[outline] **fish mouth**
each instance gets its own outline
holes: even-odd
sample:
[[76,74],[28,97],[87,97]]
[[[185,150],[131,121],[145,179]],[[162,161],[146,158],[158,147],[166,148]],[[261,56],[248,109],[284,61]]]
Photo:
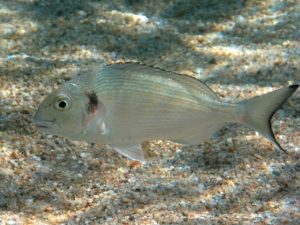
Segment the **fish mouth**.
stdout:
[[51,128],[51,127],[55,121],[56,120],[43,120],[33,119],[33,123],[39,128],[45,129],[47,128]]

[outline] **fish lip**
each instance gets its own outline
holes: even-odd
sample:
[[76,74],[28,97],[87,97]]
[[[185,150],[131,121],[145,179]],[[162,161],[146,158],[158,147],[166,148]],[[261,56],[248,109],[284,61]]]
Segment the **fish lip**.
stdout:
[[38,128],[50,128],[53,124],[55,121],[56,120],[43,120],[35,119],[34,117],[33,122]]

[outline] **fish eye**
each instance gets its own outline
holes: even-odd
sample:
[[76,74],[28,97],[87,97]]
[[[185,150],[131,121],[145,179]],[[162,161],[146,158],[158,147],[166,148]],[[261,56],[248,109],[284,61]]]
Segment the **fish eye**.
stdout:
[[68,98],[65,96],[58,96],[58,97],[54,105],[55,108],[60,111],[64,111],[70,108],[70,102],[69,98]]

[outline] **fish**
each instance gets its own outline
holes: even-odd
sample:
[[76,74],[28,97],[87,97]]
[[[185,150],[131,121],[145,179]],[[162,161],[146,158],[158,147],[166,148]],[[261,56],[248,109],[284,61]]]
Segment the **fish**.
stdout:
[[215,92],[204,83],[194,77],[138,63],[118,63],[102,66],[97,66],[84,70],[48,95],[38,108],[33,120],[39,131],[50,134],[88,142],[107,145],[122,155],[130,159],[145,162],[144,156],[141,144],[146,141],[157,140],[168,140],[185,145],[197,145],[211,137],[227,123],[239,123],[255,130],[270,141],[279,149],[286,152],[277,141],[271,128],[271,119],[274,114],[296,90],[299,85],[295,84],[258,96],[235,103],[230,103],[222,101]]

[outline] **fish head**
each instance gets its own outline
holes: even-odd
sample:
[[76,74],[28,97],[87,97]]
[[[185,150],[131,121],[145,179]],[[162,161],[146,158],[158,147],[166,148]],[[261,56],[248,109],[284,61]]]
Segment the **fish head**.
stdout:
[[41,132],[56,135],[78,139],[79,136],[98,120],[102,118],[103,107],[101,108],[98,103],[98,97],[93,93],[89,93],[82,90],[78,84],[67,82],[46,97],[45,99],[40,105],[34,117],[33,122]]

